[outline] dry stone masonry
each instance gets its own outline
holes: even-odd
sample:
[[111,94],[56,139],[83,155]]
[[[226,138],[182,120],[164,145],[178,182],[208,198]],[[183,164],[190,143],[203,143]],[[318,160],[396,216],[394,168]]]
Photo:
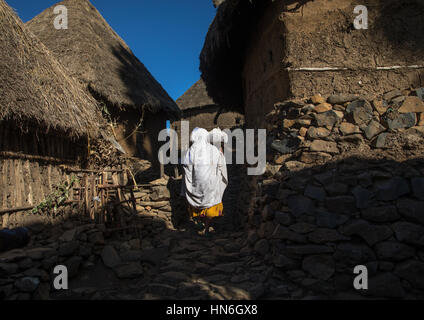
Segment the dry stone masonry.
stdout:
[[[268,152],[268,168],[265,176],[257,179],[256,196],[249,210],[249,247],[269,265],[285,273],[288,278],[301,286],[302,294],[342,298],[424,298],[424,161],[423,157],[424,119],[423,87],[413,90],[393,90],[379,97],[365,97],[353,95],[315,96],[307,100],[280,102],[268,116]],[[355,276],[353,269],[359,265],[366,265],[369,275],[369,290],[355,290],[353,284]]]

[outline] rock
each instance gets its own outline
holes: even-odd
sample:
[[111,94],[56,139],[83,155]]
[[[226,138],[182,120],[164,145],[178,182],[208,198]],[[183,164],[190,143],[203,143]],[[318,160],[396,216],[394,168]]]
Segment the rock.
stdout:
[[331,160],[332,158],[332,156],[330,154],[322,152],[302,152],[302,154],[299,160],[304,163],[308,164],[325,163]]
[[18,272],[19,268],[18,264],[12,263],[0,263],[0,277],[4,277],[5,278],[10,275],[16,274]]
[[156,201],[169,200],[171,196],[170,193],[169,189],[165,186],[154,186],[156,187],[152,187],[152,192],[150,196],[152,201]]
[[303,256],[304,255],[323,254],[327,253],[331,253],[334,251],[331,247],[323,245],[314,245],[311,244],[307,245],[295,245],[287,246],[286,249],[289,253]]
[[400,282],[399,278],[390,273],[382,273],[370,278],[368,286],[368,290],[366,290],[366,295],[379,298],[401,298],[405,297],[405,293],[403,288]]
[[423,102],[424,100],[424,88],[419,88],[415,90],[416,92],[417,97],[421,99]]
[[322,96],[318,94],[319,95],[314,95],[311,99],[312,103],[317,104],[322,104],[326,102],[326,101]]
[[335,182],[324,186],[325,190],[327,191],[329,195],[334,196],[343,195],[347,193],[348,193],[348,187],[347,185],[342,183]]
[[285,154],[290,154],[295,152],[298,148],[300,144],[300,140],[298,139],[284,139],[282,140],[276,140],[272,142],[271,147],[274,150],[284,155]]
[[31,267],[33,264],[33,263],[32,259],[28,258],[24,259],[20,261],[19,260],[18,266],[19,264],[19,269],[24,270],[31,268]]
[[413,193],[415,197],[421,200],[424,200],[424,178],[412,178],[411,180],[412,190],[413,188]]
[[123,279],[131,279],[141,277],[144,273],[142,268],[140,264],[135,262],[131,262],[133,263],[124,263],[115,267],[114,270],[118,278]]
[[386,113],[388,106],[388,104],[384,101],[378,100],[374,100],[373,103],[374,109],[380,114],[378,115],[382,115]]
[[341,120],[337,114],[334,110],[331,110],[326,112],[318,114],[315,114],[315,120],[318,126],[321,127],[325,127],[330,130],[334,127],[339,125],[341,121]]
[[169,271],[170,272],[160,273],[156,279],[157,281],[162,282],[174,284],[178,284],[182,282],[188,281],[190,277],[187,275],[181,272]]
[[390,130],[393,130],[405,128],[410,128],[415,126],[417,122],[417,117],[416,113],[405,113],[397,115],[394,119],[387,119],[387,124]]
[[279,172],[282,167],[282,165],[273,165],[267,164],[266,167],[265,175],[267,176],[271,176],[271,177],[275,175]]
[[350,102],[359,99],[359,97],[355,95],[350,94],[348,95],[332,95],[328,98],[327,102],[334,105],[335,104],[342,105],[348,102]]
[[324,102],[325,103],[322,103],[315,107],[314,110],[317,113],[322,113],[332,110],[332,105]]
[[411,112],[420,113],[424,112],[424,102],[418,97],[412,96],[408,96],[405,100],[402,105],[398,110],[399,113],[409,113]]
[[140,261],[144,262],[148,262],[152,263],[156,265],[160,265],[168,256],[168,250],[165,246],[161,248],[157,248],[147,249],[141,251]]
[[337,143],[328,141],[320,140],[314,140],[311,145],[310,150],[314,152],[323,152],[333,154],[338,154],[339,152],[339,150],[337,146]]
[[379,207],[373,207],[363,210],[362,211],[362,216],[364,219],[369,220],[373,222],[389,222],[398,220],[400,217],[395,206],[383,206]]
[[310,184],[306,187],[304,195],[312,199],[319,201],[324,201],[326,197],[326,193],[324,189],[321,187],[317,187],[313,185]]
[[364,132],[367,139],[370,140],[379,134],[385,131],[386,129],[379,123],[374,120],[372,120],[365,129]]
[[104,245],[105,243],[104,237],[102,232],[95,232],[91,234],[90,234],[88,239],[90,243],[91,243],[95,245]]
[[303,127],[299,129],[299,134],[300,136],[305,137],[307,133],[308,129],[305,127]]
[[337,138],[337,142],[342,143],[346,143],[359,145],[363,143],[364,141],[362,134],[351,134],[353,135],[341,136]]
[[316,230],[309,234],[308,235],[308,239],[313,243],[319,244],[323,244],[329,242],[345,241],[351,239],[349,238],[344,236],[335,230],[331,229],[326,229],[322,228]]
[[274,162],[276,163],[274,164],[281,165],[285,162],[285,161],[291,157],[291,154],[287,154],[289,155],[281,155],[278,157],[277,158]]
[[314,211],[315,206],[313,201],[310,199],[304,196],[300,195],[296,195],[288,197],[288,206],[291,211],[292,214],[296,217],[298,217],[305,214],[312,214]]
[[70,242],[74,240],[77,233],[77,229],[75,228],[70,230],[69,230],[64,233],[59,239],[60,241],[65,242]]
[[352,121],[361,128],[367,126],[372,119],[373,115],[372,116],[373,110],[369,102],[363,99],[359,99],[361,100],[356,100],[349,104],[347,108],[346,109],[347,114]]
[[307,271],[313,276],[317,278],[322,280],[326,280],[330,279],[333,275],[335,271],[335,264],[331,256],[325,255],[315,255],[307,257],[303,260],[302,266],[303,270]]
[[382,133],[377,137],[376,144],[376,148],[382,149],[387,148],[386,141],[387,141],[388,133]]
[[289,258],[282,254],[277,254],[273,259],[273,264],[278,268],[280,268],[284,270],[288,270],[293,269],[297,267],[297,264],[295,260]]
[[405,101],[406,97],[404,96],[400,96],[398,97],[397,97],[393,99],[392,100],[392,104],[395,106],[401,106],[404,101]]
[[267,254],[269,250],[269,244],[267,240],[265,239],[261,239],[263,240],[260,240],[255,244],[254,249],[255,252],[263,256]]
[[347,135],[355,134],[357,133],[361,133],[360,128],[356,125],[347,122],[343,122],[340,126],[340,128],[339,128],[342,134],[346,136]]
[[274,218],[276,222],[282,225],[287,226],[291,225],[293,222],[293,220],[290,214],[289,213],[277,211],[274,215]]
[[113,268],[115,267],[121,263],[121,259],[113,246],[109,246],[109,245],[103,248],[101,255],[104,265],[109,268]]
[[400,197],[409,194],[410,190],[408,182],[404,179],[400,177],[394,177],[394,178],[376,182],[374,186],[374,190],[376,193],[376,199],[382,201],[391,201],[396,200]]
[[296,123],[295,120],[289,119],[284,119],[283,122],[283,128],[287,128],[286,129],[293,127],[295,124]]
[[311,119],[307,118],[299,118],[295,120],[295,122],[297,125],[307,127],[311,125],[312,121]]
[[17,289],[23,292],[30,293],[35,292],[38,287],[40,283],[40,281],[38,278],[30,277],[26,277],[24,278],[23,278],[16,280],[14,284]]
[[31,249],[26,251],[26,255],[33,260],[37,260],[36,261],[51,257],[55,255],[56,254],[56,250],[52,248],[46,248],[37,248]]
[[72,241],[60,245],[58,249],[58,254],[60,257],[64,257],[73,255],[77,250],[79,247],[79,242],[77,241]]
[[349,219],[347,216],[323,211],[318,211],[316,215],[317,217],[317,224],[319,227],[330,228],[335,228],[345,223]]
[[67,267],[68,271],[68,277],[71,278],[75,277],[79,274],[78,273],[81,263],[83,260],[82,258],[78,256],[74,256],[65,261],[64,265]]
[[394,224],[393,223],[392,227],[395,233],[396,237],[399,241],[414,245],[419,245],[424,246],[424,227],[412,223],[406,222],[398,222]]
[[384,100],[389,102],[394,98],[401,96],[402,94],[401,90],[397,89],[394,89],[384,94],[383,97]]
[[409,258],[413,258],[415,255],[415,250],[414,248],[399,242],[395,241],[386,241],[380,243],[376,245],[375,250],[376,256],[381,260],[397,261],[401,261]]
[[286,227],[279,224],[278,224],[273,232],[271,237],[272,239],[287,240],[294,241],[292,242],[304,243],[306,242],[306,238],[304,236],[291,231]]
[[308,223],[302,222],[298,222],[298,223],[291,225],[290,228],[293,231],[300,234],[306,234],[316,230],[317,227],[315,225]]
[[333,172],[331,171],[327,171],[322,173],[314,175],[314,179],[316,180],[323,185],[326,185],[331,183],[334,182],[335,178],[335,176]]
[[418,126],[424,126],[424,113],[420,113],[418,122]]
[[335,213],[342,214],[352,215],[357,212],[356,203],[355,198],[351,196],[337,196],[335,197],[327,197],[326,199],[326,203],[327,209],[331,212]]
[[424,263],[415,260],[411,260],[400,264],[395,267],[394,273],[403,279],[407,280],[414,287],[418,289],[424,289]]
[[360,237],[366,241],[368,245],[372,246],[377,243],[389,238],[394,234],[391,228],[385,225],[375,225],[371,224],[364,220],[355,220],[350,223],[342,227],[342,233],[348,236],[356,235]]
[[365,245],[352,243],[348,242],[344,242],[339,244],[334,255],[335,260],[339,261],[352,268],[352,272],[355,266],[366,263],[370,261],[375,261],[376,257],[373,251],[369,247]]
[[340,122],[344,119],[345,115],[343,111],[336,110],[334,111],[340,120]]
[[316,128],[318,127],[310,127],[307,132],[307,134],[308,138],[312,140],[315,139],[319,139],[327,137],[332,133],[327,129],[322,127]]
[[408,220],[424,225],[424,202],[422,201],[417,201],[410,199],[401,199],[397,201],[397,206],[398,208],[400,213]]
[[367,208],[372,204],[372,200],[374,197],[374,193],[360,186],[357,186],[351,191],[355,198],[357,208],[362,209]]

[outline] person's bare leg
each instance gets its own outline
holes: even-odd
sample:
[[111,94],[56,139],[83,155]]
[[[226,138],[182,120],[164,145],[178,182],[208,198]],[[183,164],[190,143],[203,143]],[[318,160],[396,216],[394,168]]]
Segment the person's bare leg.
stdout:
[[209,234],[209,231],[212,220],[211,219],[206,217],[205,220],[205,235]]

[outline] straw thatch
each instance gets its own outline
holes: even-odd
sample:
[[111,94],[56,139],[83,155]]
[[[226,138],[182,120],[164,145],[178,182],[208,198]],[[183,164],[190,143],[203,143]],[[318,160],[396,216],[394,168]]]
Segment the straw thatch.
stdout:
[[176,101],[178,106],[181,110],[185,110],[193,108],[203,107],[205,106],[216,105],[212,98],[208,94],[206,88],[205,83],[200,79],[191,87]]
[[95,100],[90,97],[75,80],[68,76],[67,72],[54,58],[41,42],[24,26],[22,22],[4,0],[0,0],[0,48],[1,52],[0,67],[0,120],[9,120],[22,127],[31,123],[44,126],[46,130],[51,129],[63,131],[72,137],[95,136],[98,132],[98,114]]
[[[96,98],[112,106],[122,109],[134,109],[139,110],[145,106],[152,112],[164,111],[179,114],[179,108],[162,87],[153,77],[145,67],[135,56],[123,40],[118,36],[92,4],[87,0],[65,0],[46,10],[26,24],[30,29],[53,53],[62,64],[78,79],[85,83]],[[56,30],[52,24],[55,18],[54,9],[56,5],[64,5],[68,10],[68,29]]]

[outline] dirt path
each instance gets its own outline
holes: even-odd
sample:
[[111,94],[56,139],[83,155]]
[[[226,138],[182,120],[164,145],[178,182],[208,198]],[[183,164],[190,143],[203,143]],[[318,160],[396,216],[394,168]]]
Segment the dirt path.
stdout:
[[[238,193],[240,189],[240,168],[234,165],[228,167],[230,182],[224,198],[226,218],[216,224],[217,232],[209,239],[198,235],[191,224],[182,229],[174,229],[167,219],[161,219],[161,215],[153,219],[141,214],[134,223],[139,224],[147,223],[145,228],[141,229],[142,246],[134,249],[124,241],[107,241],[108,252],[103,249],[101,258],[71,281],[69,291],[53,295],[57,299],[193,299],[199,300],[220,299],[254,299],[265,298],[282,299],[295,298],[302,294],[296,285],[287,280],[286,276],[271,266],[265,264],[262,257],[256,255],[248,245],[247,234],[237,224],[237,218],[235,214]],[[117,266],[105,267],[105,261],[117,259]]]

